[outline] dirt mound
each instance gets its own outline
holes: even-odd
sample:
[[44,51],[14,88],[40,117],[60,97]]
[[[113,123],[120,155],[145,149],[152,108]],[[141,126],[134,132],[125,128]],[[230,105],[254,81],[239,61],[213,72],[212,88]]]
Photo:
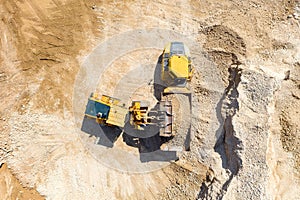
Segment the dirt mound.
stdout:
[[[191,199],[189,200],[195,199],[196,196],[198,196],[198,192],[201,187],[202,181],[206,178],[203,175],[204,172],[209,171],[206,167],[202,165],[198,165],[197,167],[197,171],[202,173],[195,173],[195,171],[191,165],[184,165],[180,166],[180,165],[173,164],[168,168],[163,170],[170,181],[170,182],[175,183],[168,187],[167,187],[165,192],[159,195],[159,199],[163,200],[164,199]],[[176,176],[173,175],[175,172]]]
[[221,25],[215,25],[210,27],[209,27],[204,30],[204,34],[208,37],[204,46],[207,49],[217,49],[222,50],[226,52],[244,56],[246,55],[246,45],[244,41],[236,32],[225,26]]
[[244,39],[240,36],[234,31],[227,27],[222,25],[216,25],[205,28],[203,32],[207,36],[206,41],[203,47],[207,50],[210,58],[215,63],[221,74],[221,77],[225,88],[229,83],[227,78],[229,75],[228,71],[231,65],[241,64],[240,60],[245,60],[241,57],[246,57],[246,45]]

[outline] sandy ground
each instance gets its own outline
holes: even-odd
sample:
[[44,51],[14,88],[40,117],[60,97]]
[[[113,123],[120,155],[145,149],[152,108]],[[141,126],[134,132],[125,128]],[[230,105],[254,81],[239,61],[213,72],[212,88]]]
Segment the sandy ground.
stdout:
[[[5,1],[0,2],[0,134],[0,163],[5,163],[0,170],[1,181],[0,190],[1,199],[171,199],[300,199],[299,187],[300,161],[299,111],[300,87],[300,34],[300,2],[283,0],[268,2],[260,0],[248,1],[149,1],[107,1],[43,0]],[[124,98],[127,104],[131,98],[148,98],[154,103],[151,84],[153,77],[147,75],[152,74],[165,42],[176,39],[182,40],[189,45],[196,71],[191,84],[192,96],[191,137],[190,151],[181,153],[178,162],[152,162],[142,163],[137,159],[138,153],[136,148],[127,147],[118,139],[116,148],[108,149],[95,144],[96,139],[81,131],[84,107],[89,94],[94,91],[103,92]],[[143,66],[150,66],[145,70],[139,71]],[[124,156],[123,151],[134,157]]]
[[1,178],[1,199],[44,199],[37,191],[33,189],[29,189],[22,187],[22,186],[19,182],[11,173],[7,167],[6,163],[1,166],[0,172]]

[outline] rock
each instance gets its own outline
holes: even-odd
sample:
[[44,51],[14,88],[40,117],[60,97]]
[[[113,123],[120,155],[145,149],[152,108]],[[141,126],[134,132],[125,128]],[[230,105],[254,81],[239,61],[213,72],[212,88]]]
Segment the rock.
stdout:
[[290,70],[289,70],[285,72],[285,76],[284,80],[289,80],[290,76]]

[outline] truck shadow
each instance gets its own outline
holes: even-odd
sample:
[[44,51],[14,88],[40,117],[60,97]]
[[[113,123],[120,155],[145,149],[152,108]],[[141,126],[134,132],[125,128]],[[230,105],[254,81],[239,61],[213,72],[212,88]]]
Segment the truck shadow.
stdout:
[[121,135],[122,134],[123,142],[124,142],[128,145],[139,149],[140,157],[140,161],[143,162],[157,161],[166,162],[178,160],[177,151],[164,151],[160,149],[160,146],[172,138],[161,138],[158,133],[152,136],[143,138],[137,136],[140,135],[146,136],[140,131],[135,130],[134,136],[128,134],[124,132],[122,133],[122,129],[118,127],[114,126],[107,126],[98,124],[94,119],[85,116],[82,123],[81,131],[85,132],[85,133],[89,134],[89,137],[93,137],[93,136],[97,138],[95,144],[100,145],[111,148],[114,146],[114,143]]
[[95,119],[90,118],[85,116],[82,123],[81,131],[82,131],[90,135],[89,137],[96,137],[97,139],[95,144],[102,145],[111,148],[114,146],[114,143],[118,138],[121,135],[122,131],[119,127],[113,126],[107,126],[98,124],[95,120]]

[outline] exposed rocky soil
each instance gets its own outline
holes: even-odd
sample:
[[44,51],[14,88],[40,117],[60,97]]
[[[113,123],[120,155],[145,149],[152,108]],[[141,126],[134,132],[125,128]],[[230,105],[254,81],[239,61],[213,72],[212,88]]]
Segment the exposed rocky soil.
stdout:
[[[0,163],[4,163],[0,170],[0,199],[191,199],[300,199],[300,135],[299,131],[300,67],[300,2],[294,0],[264,1],[260,0],[246,1],[127,1],[57,0],[29,1],[3,0],[0,5]],[[96,91],[129,98],[128,94],[148,98],[152,91],[153,77],[146,76],[147,81],[143,82],[143,75],[152,74],[165,41],[177,39],[189,44],[196,71],[190,85],[192,91],[190,124],[191,128],[189,151],[180,153],[178,162],[143,162],[126,157],[115,148],[107,150],[94,143],[95,138],[81,131],[84,106],[92,87]],[[89,66],[93,69],[100,69],[103,64],[105,69],[99,78],[95,72],[90,78],[97,78],[95,82],[87,80],[81,82],[77,78],[90,72],[83,67]],[[90,85],[83,93],[77,94],[76,85]],[[119,148],[138,156],[138,149],[124,147]],[[134,51],[122,51],[128,47],[128,41],[133,41]],[[139,34],[119,39],[118,35],[134,32]],[[136,66],[152,66],[142,71],[134,71]],[[135,82],[125,81],[133,75],[137,75]],[[107,46],[108,41],[116,41],[115,46]],[[136,82],[141,83],[141,87],[136,88]],[[152,42],[152,46],[141,47]],[[80,98],[79,103],[73,102]]]

